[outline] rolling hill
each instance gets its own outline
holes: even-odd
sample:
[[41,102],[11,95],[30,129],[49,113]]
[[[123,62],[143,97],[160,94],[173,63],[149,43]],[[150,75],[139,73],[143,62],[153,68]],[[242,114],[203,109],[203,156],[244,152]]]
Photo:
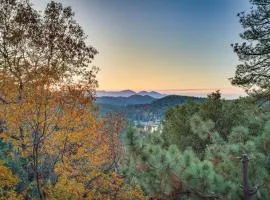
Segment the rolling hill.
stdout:
[[129,97],[133,95],[148,96],[155,98],[161,98],[166,96],[166,95],[153,91],[147,92],[149,91],[141,91],[137,93],[131,90],[114,91],[107,91],[101,90],[103,91],[96,91],[97,97]]
[[170,95],[159,99],[154,100],[150,103],[142,104],[134,104],[124,105],[110,104],[103,101],[96,102],[100,109],[100,113],[103,115],[109,112],[115,112],[120,113],[127,117],[128,119],[133,121],[135,120],[142,121],[161,120],[168,109],[176,106],[184,104],[190,101],[200,103],[205,101],[206,99],[204,98],[194,97],[175,95]]
[[106,104],[122,106],[132,105],[139,104],[137,105],[143,104],[147,104],[151,103],[156,99],[150,96],[146,95],[131,95],[133,96],[125,97],[112,97],[108,96],[98,97],[97,96],[96,103],[101,104]]
[[137,93],[131,90],[114,91],[107,91],[101,90],[103,91],[97,91],[96,93],[98,98],[99,97],[105,97],[103,96],[110,97],[128,97],[136,94]]

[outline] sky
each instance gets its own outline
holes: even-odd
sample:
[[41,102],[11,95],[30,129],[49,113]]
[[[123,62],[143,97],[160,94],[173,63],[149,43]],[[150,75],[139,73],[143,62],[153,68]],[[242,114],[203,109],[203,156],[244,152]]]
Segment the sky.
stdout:
[[[230,44],[241,41],[239,35],[242,30],[236,13],[250,9],[249,0],[139,0],[135,1],[129,0],[61,0],[63,5],[71,6],[75,13],[75,18],[88,36],[87,43],[95,47],[100,52],[95,58],[93,64],[100,68],[97,78],[99,82],[99,90],[106,90],[113,91],[131,89],[136,91],[145,90],[154,90],[166,93],[187,93],[193,95],[205,94],[218,89],[230,96],[243,94],[242,90],[231,85],[228,79],[233,76],[238,60],[232,49]],[[33,0],[34,6],[41,10],[45,7],[47,0]]]

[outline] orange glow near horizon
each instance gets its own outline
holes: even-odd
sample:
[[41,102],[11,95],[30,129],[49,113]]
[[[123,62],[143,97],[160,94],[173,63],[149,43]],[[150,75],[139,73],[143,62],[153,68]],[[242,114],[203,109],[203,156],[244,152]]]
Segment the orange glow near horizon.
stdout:
[[[248,0],[229,0],[223,1],[209,0],[201,1],[197,0],[167,1],[160,0],[150,1],[123,1],[83,0],[79,1],[69,0],[60,0],[65,6],[71,6],[75,13],[75,18],[88,36],[87,42],[96,48],[99,52],[92,64],[100,68],[97,78],[99,85],[98,90],[118,90],[129,89],[137,91],[144,90],[156,90],[154,91],[193,89],[206,90],[218,89],[223,90],[227,93],[244,93],[240,89],[233,87],[228,79],[234,76],[235,68],[238,63],[237,58],[229,44],[239,41],[239,34],[242,29],[236,17],[237,13],[248,8]],[[48,0],[33,0],[34,5],[42,11]]]

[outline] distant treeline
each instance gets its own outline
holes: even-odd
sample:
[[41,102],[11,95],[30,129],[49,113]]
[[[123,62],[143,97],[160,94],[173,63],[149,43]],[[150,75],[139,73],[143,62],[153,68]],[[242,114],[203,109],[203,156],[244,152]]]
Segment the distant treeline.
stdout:
[[172,108],[178,105],[182,105],[188,102],[201,103],[205,102],[207,98],[194,97],[184,96],[174,95],[171,95],[155,100],[151,103],[146,104],[142,104],[126,105],[127,106],[120,105],[116,105],[112,103],[107,102],[106,104],[104,103],[98,103],[101,115],[105,115],[106,113],[113,112],[120,113],[125,116],[128,120],[135,121],[133,120],[144,121],[159,120],[163,119],[165,112],[170,108]]

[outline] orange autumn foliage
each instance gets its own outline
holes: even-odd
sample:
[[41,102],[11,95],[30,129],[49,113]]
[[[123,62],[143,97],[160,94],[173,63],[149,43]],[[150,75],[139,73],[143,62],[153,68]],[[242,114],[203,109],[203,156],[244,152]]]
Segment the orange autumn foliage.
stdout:
[[[73,85],[63,86],[56,89],[52,87],[35,82],[36,84],[26,85],[22,98],[24,100],[16,100],[16,91],[6,93],[5,99],[8,99],[11,103],[0,105],[1,112],[0,116],[5,122],[6,128],[1,135],[1,138],[4,142],[12,144],[15,150],[11,157],[19,156],[28,160],[36,183],[44,199],[62,199],[60,194],[64,192],[68,198],[75,199],[117,199],[121,197],[123,199],[143,199],[143,193],[137,188],[125,184],[124,179],[116,173],[119,164],[121,160],[122,150],[121,143],[119,139],[120,133],[123,127],[123,119],[118,117],[106,117],[102,120],[97,120],[95,109],[92,103],[92,96],[86,96],[86,91],[83,85]],[[10,79],[9,83],[14,85],[10,88],[16,88],[16,83]]]
[[17,199],[21,199],[21,197],[16,194],[15,189],[18,182],[18,178],[12,174],[11,170],[6,167],[1,161],[0,163],[0,200],[4,200],[8,199],[13,200]]
[[[32,7],[31,2],[24,0],[15,0],[13,1],[1,1],[0,8],[0,131],[0,141],[11,146],[8,150],[8,159],[15,163],[21,163],[19,172],[15,175],[24,176],[18,185],[23,184],[17,191],[24,199],[116,199],[121,195],[128,197],[128,193],[134,193],[142,194],[139,189],[125,184],[124,179],[117,174],[117,168],[122,152],[112,148],[114,144],[120,144],[118,134],[121,127],[107,134],[106,121],[99,119],[93,102],[95,90],[97,86],[96,75],[98,69],[90,64],[97,53],[96,49],[86,43],[86,36],[80,25],[76,22],[72,9],[54,1],[49,2],[43,13],[39,12]],[[12,188],[17,186],[17,182],[13,182]],[[2,173],[4,177],[10,173]]]

